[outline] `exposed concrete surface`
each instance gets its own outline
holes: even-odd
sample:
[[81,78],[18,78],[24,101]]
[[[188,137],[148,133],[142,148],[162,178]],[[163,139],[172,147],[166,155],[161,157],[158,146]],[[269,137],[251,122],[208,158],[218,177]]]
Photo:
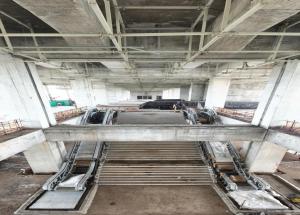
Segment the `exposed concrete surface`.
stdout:
[[123,112],[119,113],[117,121],[117,124],[187,124],[185,120],[182,112],[178,112],[166,111],[158,112],[156,111],[152,112],[148,111],[150,112]]
[[26,134],[15,137],[0,143],[0,160],[3,160],[11,156],[29,149],[30,148],[38,144],[40,144],[46,141],[44,134],[42,130],[38,130],[29,133],[25,132],[25,133]]
[[224,116],[219,115],[219,117],[221,120],[223,124],[228,125],[246,125],[248,124],[249,126],[249,123],[248,123],[235,119]]
[[249,170],[249,172],[268,173],[274,173],[277,169],[279,165],[287,150],[287,149],[279,145],[264,141],[263,143],[256,142],[252,144],[249,150],[249,152],[246,158],[246,164]]
[[206,108],[210,108],[219,107],[223,108],[225,104],[227,95],[229,89],[230,83],[230,79],[218,78],[212,78],[214,79],[210,79],[207,90],[205,106]]
[[267,81],[263,79],[262,80],[258,79],[244,79],[246,80],[238,79],[231,80],[231,81],[229,89],[226,100],[229,101],[237,101],[254,102],[258,102],[263,91],[267,83]]
[[[62,33],[99,33],[103,30],[101,24],[97,22],[92,12],[88,10],[88,7],[85,1],[75,1],[63,0],[47,1],[25,0],[13,0],[32,13],[59,32]],[[107,38],[103,39],[99,38],[65,38],[68,43],[74,45],[88,45],[93,44],[102,45],[106,45],[108,42]]]
[[203,84],[197,84],[191,83],[189,90],[189,96],[188,100],[191,101],[196,101],[203,100],[203,99],[205,92],[205,85]]
[[57,172],[59,169],[61,165],[64,160],[66,154],[66,150],[63,142],[50,142],[45,141],[40,144],[38,144],[32,147],[25,151],[24,150],[24,154],[31,168],[34,173],[50,173]]
[[247,140],[258,141],[262,141],[266,133],[266,129],[258,127],[245,125],[210,125],[206,126],[188,125],[146,125],[139,124],[133,125],[110,125],[78,126],[64,125],[52,127],[44,130],[44,132],[48,141],[76,141],[80,140],[93,141],[99,140],[100,141],[174,141],[227,141],[238,140],[243,141]]
[[[291,16],[296,15],[299,11],[300,2],[297,0],[266,0],[261,3],[259,1],[239,0],[234,0],[231,5],[231,9],[229,17],[229,25],[237,19],[240,19],[240,22],[231,29],[231,31],[252,32],[260,32],[265,30],[286,19]],[[241,37],[235,36],[222,38],[213,45],[209,50],[240,50],[244,48],[248,43],[255,38],[252,36],[245,36]],[[215,21],[212,26],[212,31],[220,31],[223,16],[223,12]],[[258,8],[244,18],[240,18],[253,8],[255,7]]]
[[33,194],[38,190],[47,179],[50,175],[20,175],[19,173],[21,168],[30,168],[24,156],[20,154],[12,157],[4,161],[0,161],[0,179],[1,177],[0,184],[1,189],[0,196],[0,215],[12,215],[15,210],[22,204]]
[[22,119],[22,124],[26,127],[34,128],[49,127],[49,124],[55,125],[56,121],[50,107],[49,98],[45,92],[44,87],[38,75],[34,64],[29,64],[27,68],[23,60],[12,57],[8,55],[0,55],[1,60],[3,60],[0,65],[1,72],[0,73],[0,100],[3,101],[0,106],[0,121],[6,121],[18,119]]
[[223,202],[215,192],[212,187],[208,186],[100,186],[92,204],[88,212],[89,215],[99,214],[99,212],[104,215],[151,215],[201,215],[199,214],[207,215],[211,214],[212,215],[231,214]]

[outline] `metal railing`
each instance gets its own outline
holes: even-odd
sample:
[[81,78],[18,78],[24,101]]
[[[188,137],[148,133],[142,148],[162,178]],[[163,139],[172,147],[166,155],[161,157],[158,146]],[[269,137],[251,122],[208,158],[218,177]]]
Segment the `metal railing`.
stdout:
[[55,117],[58,122],[59,122],[75,117],[80,115],[86,112],[87,108],[88,107],[83,107],[79,108],[73,109],[62,111],[55,113]]
[[254,116],[254,114],[255,110],[243,111],[231,109],[220,108],[216,108],[215,110],[218,114],[232,118],[243,121],[247,122],[251,122]]
[[279,125],[275,126],[273,126],[270,128],[282,131],[288,133],[300,135],[300,122],[298,122],[295,120],[285,120],[281,121],[277,123]]
[[15,119],[17,120],[6,121],[4,122],[0,122],[0,136],[6,135],[12,133],[22,130],[24,128],[22,123],[20,119]]

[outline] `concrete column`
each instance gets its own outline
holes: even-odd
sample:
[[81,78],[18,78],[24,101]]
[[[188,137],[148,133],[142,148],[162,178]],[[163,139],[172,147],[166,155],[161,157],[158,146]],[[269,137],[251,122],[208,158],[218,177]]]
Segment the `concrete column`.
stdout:
[[281,146],[269,142],[263,141],[265,142],[254,142],[250,143],[247,154],[246,155],[246,164],[250,172],[269,173],[274,173],[277,169],[287,150],[287,149]]
[[201,84],[199,84],[191,83],[189,90],[189,94],[188,99],[190,101],[196,101],[203,100],[205,88],[205,85]]
[[114,86],[115,85],[108,85],[106,86],[107,98],[107,103],[109,104],[116,103],[124,101],[126,101],[130,100],[130,91],[126,89]]
[[190,87],[188,86],[182,86],[184,87],[180,87],[180,99],[187,100],[189,100],[189,95]]
[[96,105],[98,104],[102,105],[106,105],[108,104],[108,100],[109,98],[107,96],[107,88],[105,84],[106,83],[102,83],[98,82],[92,85],[92,87],[95,101]]
[[57,172],[59,169],[66,155],[66,150],[63,142],[50,142],[44,141],[41,143],[33,146],[29,149],[23,152],[31,168],[34,173],[50,173]]
[[252,124],[261,126],[265,128],[284,125],[286,120],[300,122],[300,102],[299,104],[300,96],[299,92],[300,90],[300,64],[298,60],[294,60],[284,64],[279,64],[274,67],[268,83],[265,88],[259,104],[253,119]]
[[38,75],[34,64],[25,64],[23,60],[19,59],[3,54],[0,57],[2,61],[0,65],[0,98],[1,102],[0,109],[0,121],[7,121],[15,119],[21,119],[25,127],[42,128],[46,128],[50,125],[55,125],[56,121],[51,109],[49,102],[49,98],[41,81]]
[[[299,93],[300,89],[300,64],[298,60],[294,60],[284,64],[279,64],[274,67],[263,93],[259,104],[252,121],[252,125],[257,125],[266,128],[285,125],[286,120],[300,122],[300,103],[299,105],[300,95]],[[249,149],[250,152],[249,157],[246,162],[252,172],[274,172],[278,166],[287,150],[287,148],[267,142],[257,143],[253,145]]]
[[83,79],[81,79],[71,80],[70,83],[73,93],[75,102],[76,102],[77,107],[90,106],[95,106],[96,104],[93,89],[91,82],[91,81],[85,78]]
[[214,79],[210,79],[209,81],[206,98],[205,107],[208,108],[220,107],[223,108],[225,104],[226,99],[230,84],[230,79],[218,78],[212,78]]

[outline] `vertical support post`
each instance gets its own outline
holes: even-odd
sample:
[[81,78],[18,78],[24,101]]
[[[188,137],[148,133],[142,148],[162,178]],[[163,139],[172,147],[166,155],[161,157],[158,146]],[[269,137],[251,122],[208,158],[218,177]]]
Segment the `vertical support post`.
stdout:
[[[45,56],[41,54],[41,49],[40,51],[39,45],[35,36],[33,34],[32,39],[33,41],[37,51],[38,51],[38,55],[41,61],[42,60],[46,60],[46,57]],[[30,33],[34,34],[34,32],[32,26],[29,25],[29,27],[28,25]]]
[[[282,43],[284,36],[281,36],[277,37],[277,38],[274,45],[274,53],[269,56],[268,60],[272,60],[271,61],[275,59],[276,59],[277,55],[278,52]],[[286,32],[286,31],[288,27],[289,26],[284,25],[286,26],[282,26],[279,31],[282,32]]]
[[[119,12],[117,7],[115,7],[115,14],[116,24],[116,28],[117,34],[119,34],[121,33],[120,26],[120,17]],[[118,36],[118,43],[122,46],[121,36],[119,35]]]
[[[13,47],[11,42],[8,36],[4,36],[4,41],[5,39],[6,45],[7,45],[9,50],[12,51],[13,51]],[[1,31],[3,34],[7,34],[6,30],[1,18],[0,19],[0,27]]]
[[221,26],[221,31],[223,31],[225,29],[228,24],[230,10],[231,6],[231,1],[233,0],[226,0],[223,14]]
[[105,7],[106,19],[109,26],[113,33],[112,22],[111,12],[110,5],[110,1],[108,0],[104,0]]
[[[192,48],[193,36],[191,36],[193,35],[189,36],[189,42],[188,53],[186,58],[189,59],[191,55]],[[193,31],[191,28],[191,33]]]
[[[202,23],[201,33],[204,33],[206,30],[207,21],[208,15],[208,8],[207,6],[204,10],[204,13]],[[204,40],[205,36],[206,35],[202,34],[200,37],[199,50],[201,50],[204,44]]]

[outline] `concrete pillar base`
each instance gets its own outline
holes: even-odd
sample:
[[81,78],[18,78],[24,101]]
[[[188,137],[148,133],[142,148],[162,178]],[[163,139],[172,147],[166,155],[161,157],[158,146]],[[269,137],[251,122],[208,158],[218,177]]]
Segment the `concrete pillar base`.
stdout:
[[281,146],[268,142],[264,141],[263,143],[259,142],[254,142],[248,147],[250,147],[246,158],[246,163],[250,172],[263,173],[274,173],[277,169],[287,150],[287,149]]
[[66,155],[66,150],[63,142],[46,142],[46,141],[41,144],[36,145],[25,151],[24,150],[24,154],[31,168],[34,173],[50,173],[57,172],[59,169]]

